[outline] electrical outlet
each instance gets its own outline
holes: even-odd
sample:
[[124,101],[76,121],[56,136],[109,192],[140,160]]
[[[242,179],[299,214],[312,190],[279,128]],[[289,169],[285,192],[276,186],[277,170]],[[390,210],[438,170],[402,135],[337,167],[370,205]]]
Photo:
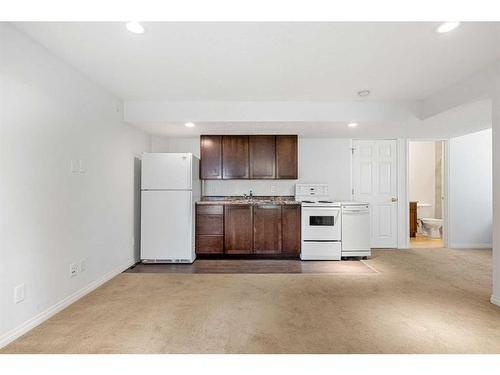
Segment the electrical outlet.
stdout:
[[70,162],[70,169],[71,173],[78,173],[79,169],[79,165],[78,160],[72,159]]
[[80,263],[80,271],[82,272],[86,271],[86,261],[84,260],[83,259]]
[[271,185],[271,194],[274,194],[272,195],[276,194],[276,185]]
[[25,299],[25,284],[20,284],[14,288],[14,303],[17,304],[21,302]]
[[71,263],[70,266],[70,277],[73,277],[77,275],[78,271],[78,265],[75,263]]

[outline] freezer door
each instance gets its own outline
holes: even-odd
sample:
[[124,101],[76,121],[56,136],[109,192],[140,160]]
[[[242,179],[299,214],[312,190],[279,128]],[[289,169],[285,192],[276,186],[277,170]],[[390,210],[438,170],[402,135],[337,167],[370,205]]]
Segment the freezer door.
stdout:
[[142,191],[141,224],[141,260],[166,261],[194,261],[193,223],[193,214],[192,193],[189,191]]
[[141,186],[142,190],[188,190],[192,189],[192,154],[188,153],[144,153],[142,157],[141,182]]

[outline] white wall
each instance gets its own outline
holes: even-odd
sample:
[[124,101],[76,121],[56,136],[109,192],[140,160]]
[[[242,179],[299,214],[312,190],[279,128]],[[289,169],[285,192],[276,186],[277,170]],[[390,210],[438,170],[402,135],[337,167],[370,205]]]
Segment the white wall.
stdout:
[[402,124],[409,120],[417,119],[416,114],[421,107],[414,101],[348,101],[325,102],[311,101],[189,101],[139,100],[126,100],[125,105],[125,120],[132,123],[142,124],[165,123],[183,123],[189,120],[194,122],[233,123],[233,128],[237,123],[282,122],[288,123],[301,122],[337,122],[344,123],[355,119],[359,122],[373,122],[381,124]]
[[435,191],[436,187],[435,172],[435,141],[410,141],[409,146],[409,197],[410,201],[416,201],[422,204],[430,204],[430,207],[418,207],[417,214],[419,218],[425,217],[430,218],[435,217]]
[[449,247],[491,247],[492,239],[492,130],[486,130],[455,138],[449,139]]
[[[123,122],[122,103],[6,23],[0,25],[0,97],[1,101],[0,162],[0,346],[41,321],[87,288],[97,285],[102,279],[122,270],[132,263],[138,253],[133,241],[139,229],[139,162],[136,155],[149,150],[150,137]],[[25,300],[18,304],[13,304],[13,287],[25,283]],[[69,274],[69,263],[86,261],[86,270],[71,278]],[[85,173],[70,173],[71,160],[83,160]]]
[[[330,195],[335,199],[351,199],[351,140],[328,138],[320,139],[299,137],[299,180],[280,180],[266,181],[260,180],[204,181],[204,195],[241,195],[252,190],[255,195],[293,195],[295,183],[327,183],[330,187]],[[172,138],[152,137],[152,152],[191,152],[199,156],[199,137],[187,138]],[[271,189],[274,185],[275,190]]]
[[495,78],[495,92],[493,96],[492,121],[493,131],[492,129],[493,137],[493,195],[494,212],[493,223],[493,262],[492,266],[493,272],[493,284],[491,302],[499,306],[500,306],[500,70]]
[[180,138],[173,138],[153,136],[151,138],[151,146],[152,152],[188,152],[192,153],[199,158],[200,156],[200,137]]

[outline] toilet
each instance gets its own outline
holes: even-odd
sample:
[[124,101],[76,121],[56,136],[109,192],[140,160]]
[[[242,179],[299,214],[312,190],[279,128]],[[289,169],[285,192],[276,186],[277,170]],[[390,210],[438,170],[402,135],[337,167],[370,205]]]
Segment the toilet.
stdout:
[[422,230],[426,236],[434,238],[441,238],[442,236],[442,231],[443,221],[442,219],[430,218],[421,218],[422,228]]

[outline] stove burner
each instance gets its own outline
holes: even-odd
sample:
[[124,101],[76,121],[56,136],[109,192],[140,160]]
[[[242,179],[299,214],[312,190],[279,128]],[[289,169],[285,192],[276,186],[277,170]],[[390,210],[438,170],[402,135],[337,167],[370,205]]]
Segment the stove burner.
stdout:
[[308,200],[304,200],[301,202],[306,203],[315,203],[312,201]]
[[318,203],[334,203],[331,201],[323,200],[319,200]]

